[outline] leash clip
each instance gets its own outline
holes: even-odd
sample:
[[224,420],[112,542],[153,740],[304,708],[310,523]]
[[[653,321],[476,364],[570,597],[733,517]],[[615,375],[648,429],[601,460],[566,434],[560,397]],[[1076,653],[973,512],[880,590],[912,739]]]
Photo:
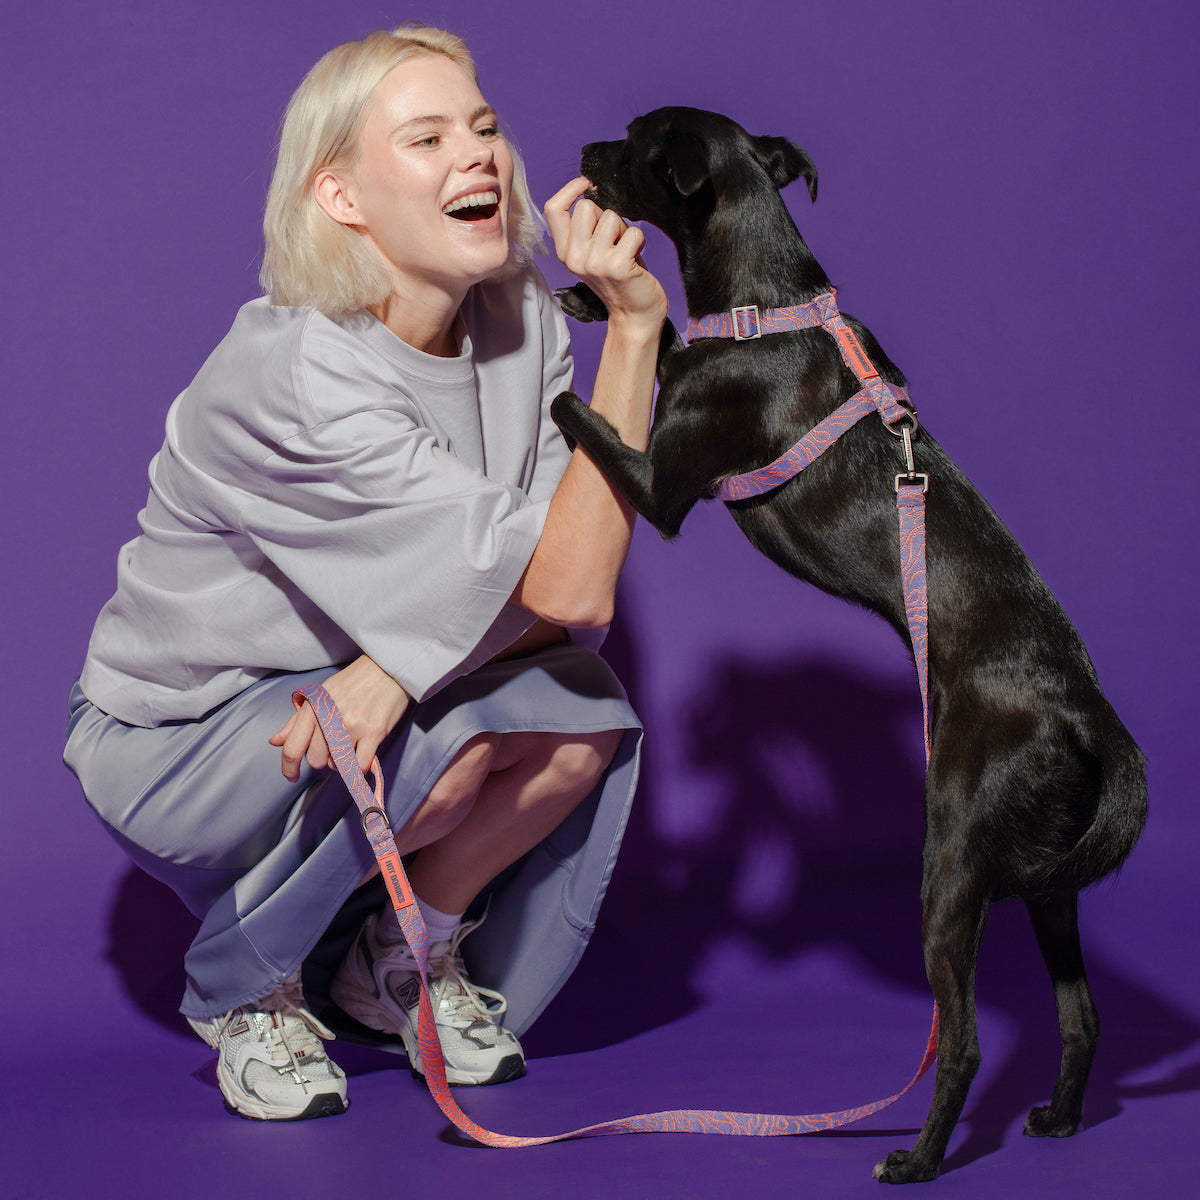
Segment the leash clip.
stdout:
[[885,423],[885,427],[894,435],[902,439],[902,447],[905,460],[906,470],[905,474],[910,478],[914,476],[915,470],[915,465],[912,447],[913,439],[919,431],[919,424],[914,413],[907,412],[891,423]]
[[923,496],[929,493],[929,478],[927,474],[923,473],[910,472],[906,473],[902,472],[895,476],[895,490],[898,494],[903,486],[911,486],[920,484]]
[[[730,312],[732,324],[733,337],[735,341],[758,340],[762,335],[758,305],[751,304],[732,308]],[[741,323],[744,318],[748,326],[752,325],[753,332],[741,333]]]
[[905,459],[906,471],[895,475],[895,490],[899,494],[903,481],[905,486],[913,486],[920,482],[923,495],[928,494],[929,486],[929,478],[927,474],[916,472],[912,446],[912,440],[919,427],[915,415],[905,413],[904,417],[887,427],[891,432],[902,439],[902,446]]

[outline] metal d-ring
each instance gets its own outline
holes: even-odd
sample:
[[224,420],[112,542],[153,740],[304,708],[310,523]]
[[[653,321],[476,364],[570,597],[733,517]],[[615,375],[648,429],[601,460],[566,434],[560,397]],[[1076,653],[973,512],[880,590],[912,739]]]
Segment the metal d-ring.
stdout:
[[894,436],[901,437],[907,432],[911,437],[915,438],[919,432],[920,426],[917,416],[913,411],[905,410],[894,422],[890,423],[885,422],[885,426]]
[[371,806],[361,810],[360,821],[362,827],[365,835],[370,839],[371,835],[367,827],[367,818],[373,814],[378,814],[382,820],[385,830],[390,831],[390,824],[385,810],[378,806]]

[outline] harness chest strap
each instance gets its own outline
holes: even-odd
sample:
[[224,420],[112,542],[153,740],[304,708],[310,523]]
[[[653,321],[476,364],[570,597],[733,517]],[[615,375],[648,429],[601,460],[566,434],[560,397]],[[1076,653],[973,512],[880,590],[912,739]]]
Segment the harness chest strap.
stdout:
[[[911,1081],[894,1096],[857,1108],[825,1113],[794,1116],[709,1110],[671,1110],[626,1117],[548,1136],[522,1136],[502,1134],[485,1129],[465,1114],[451,1094],[428,990],[428,939],[419,908],[413,898],[383,807],[382,781],[378,758],[370,766],[376,783],[372,790],[357,762],[352,742],[331,696],[319,683],[294,692],[294,701],[311,703],[330,750],[330,754],[361,815],[363,827],[380,862],[399,923],[418,963],[420,984],[418,1034],[419,1053],[431,1096],[446,1117],[463,1133],[484,1145],[500,1148],[520,1148],[585,1137],[633,1133],[671,1132],[744,1136],[772,1136],[795,1135],[836,1128],[886,1108],[907,1093],[928,1070],[937,1056],[937,1016],[920,1066]],[[400,882],[393,889],[390,873],[393,869]]]
[[832,288],[807,303],[760,312],[756,305],[741,306],[726,312],[688,320],[688,342],[711,338],[732,338],[737,341],[757,340],[764,335],[822,327],[833,337],[844,362],[861,382],[862,388],[769,465],[720,481],[713,496],[727,502],[749,499],[775,489],[798,474],[832,446],[841,435],[871,412],[877,412],[893,433],[905,419],[911,427],[902,429],[907,470],[895,478],[901,550],[901,572],[906,615],[922,699],[926,763],[931,751],[931,719],[928,690],[928,632],[924,497],[928,489],[928,476],[915,472],[911,452],[911,428],[916,428],[915,412],[907,389],[884,381],[837,307],[837,290]]

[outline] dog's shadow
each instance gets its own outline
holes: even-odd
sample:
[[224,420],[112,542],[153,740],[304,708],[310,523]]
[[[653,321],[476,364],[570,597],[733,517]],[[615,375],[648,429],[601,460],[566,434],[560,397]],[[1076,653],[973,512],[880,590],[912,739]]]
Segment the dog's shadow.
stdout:
[[[784,963],[821,946],[845,953],[882,984],[928,997],[919,937],[919,901],[923,828],[919,720],[915,687],[829,658],[762,663],[732,658],[714,666],[703,694],[680,720],[687,737],[680,756],[717,802],[693,836],[682,842],[662,836],[653,788],[655,740],[648,737],[642,785],[596,934],[579,967],[541,1020],[523,1039],[531,1058],[606,1047],[680,1018],[701,1004],[696,982],[711,948],[725,938],[747,939],[766,962]],[[1019,902],[993,906],[979,964],[979,1004],[1003,1013],[1013,1033],[1004,1061],[984,1042],[989,1072],[971,1094],[961,1127],[967,1131],[943,1169],[954,1169],[999,1147],[1007,1129],[1035,1103],[1045,1103],[1057,1069],[1058,1045],[1052,991]],[[1086,1126],[1112,1118],[1128,1097],[1200,1090],[1200,1067],[1169,1065],[1200,1040],[1200,1025],[1189,1015],[1101,959],[1085,945],[1090,977],[1106,1027],[1084,1110]],[[186,1032],[176,1008],[183,989],[182,958],[198,924],[169,890],[132,867],[122,879],[111,914],[109,955],[133,1004],[157,1023]],[[638,670],[628,633],[619,623],[605,651],[638,707]],[[896,1047],[897,1079],[920,1050],[916,1044]],[[1163,1063],[1153,1084],[1126,1081]],[[377,1065],[368,1051],[361,1070]]]
[[[924,828],[919,702],[915,683],[886,678],[831,658],[804,657],[790,662],[754,663],[732,658],[714,666],[701,697],[683,715],[688,766],[715,782],[723,806],[710,813],[699,840],[669,841],[659,833],[652,787],[644,782],[599,927],[579,969],[527,1040],[535,1054],[563,1053],[612,1044],[685,1015],[701,1003],[694,985],[711,946],[722,938],[749,939],[765,961],[782,963],[821,946],[848,952],[866,976],[929,997],[920,943],[921,848]],[[1061,1053],[1052,990],[1021,903],[1009,900],[992,906],[978,969],[979,1004],[1002,1014],[1012,1033],[1006,1052],[983,1045],[989,1070],[969,1097],[959,1142],[942,1169],[953,1170],[999,1147],[1007,1130],[1035,1105],[1048,1102]],[[1200,1066],[1170,1063],[1200,1041],[1200,1022],[1100,957],[1084,940],[1089,977],[1106,1025],[1085,1106],[1085,1128],[1117,1116],[1125,1098],[1200,1090]],[[628,644],[618,639],[612,659],[636,697],[637,671]],[[896,1046],[897,1085],[921,1047]],[[632,981],[619,991],[637,1002],[595,1004],[595,997],[612,996],[614,978]],[[1141,1071],[1154,1083],[1126,1082]]]

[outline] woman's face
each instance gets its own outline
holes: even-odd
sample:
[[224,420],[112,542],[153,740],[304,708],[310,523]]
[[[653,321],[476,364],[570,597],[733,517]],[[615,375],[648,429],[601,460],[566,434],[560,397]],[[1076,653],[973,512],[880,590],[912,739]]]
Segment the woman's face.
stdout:
[[434,287],[459,303],[469,287],[499,270],[508,259],[508,230],[513,172],[512,155],[497,126],[497,117],[467,72],[441,54],[420,54],[389,71],[370,99],[361,139],[359,160],[346,183],[360,227],[390,267],[399,296],[418,296]]

